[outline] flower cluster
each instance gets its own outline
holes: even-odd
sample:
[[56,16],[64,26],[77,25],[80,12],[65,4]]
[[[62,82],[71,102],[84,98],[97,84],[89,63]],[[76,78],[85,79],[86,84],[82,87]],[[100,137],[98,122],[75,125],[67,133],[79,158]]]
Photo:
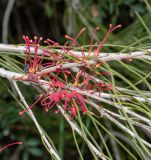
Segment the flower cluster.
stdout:
[[[33,107],[40,101],[42,107],[48,112],[51,108],[57,108],[57,105],[63,103],[64,105],[63,109],[69,113],[71,118],[75,116],[78,110],[85,114],[88,110],[85,101],[88,97],[81,93],[84,91],[88,92],[92,94],[97,91],[101,97],[101,92],[105,90],[111,90],[112,88],[111,84],[106,83],[102,81],[96,83],[93,78],[93,68],[97,67],[98,64],[94,64],[92,65],[88,64],[88,56],[92,52],[93,48],[94,35],[98,28],[96,28],[93,32],[88,55],[86,55],[82,48],[78,42],[78,37],[85,31],[84,27],[74,38],[68,35],[64,35],[67,41],[62,47],[58,42],[54,42],[53,40],[47,39],[44,43],[48,45],[47,48],[43,49],[39,47],[42,39],[41,36],[38,40],[36,37],[32,40],[27,36],[22,36],[26,44],[25,61],[25,67],[24,69],[26,77],[24,80],[33,81],[38,84],[47,86],[44,93],[42,93],[34,103],[27,109],[20,112],[20,116],[21,115]],[[120,27],[120,25],[113,27],[110,24],[107,34],[94,51],[94,57],[96,58],[100,53],[102,47],[110,33],[114,31],[115,29]],[[80,69],[79,67],[77,73],[73,71],[70,67],[66,68],[63,66],[69,63],[71,64],[74,63],[81,64]],[[72,51],[72,46],[79,46],[82,56],[75,55]],[[60,53],[55,51],[54,47],[60,49]],[[102,72],[101,74],[110,74],[107,72]],[[50,70],[54,67],[57,67],[52,71]],[[71,59],[68,58],[70,55]]]

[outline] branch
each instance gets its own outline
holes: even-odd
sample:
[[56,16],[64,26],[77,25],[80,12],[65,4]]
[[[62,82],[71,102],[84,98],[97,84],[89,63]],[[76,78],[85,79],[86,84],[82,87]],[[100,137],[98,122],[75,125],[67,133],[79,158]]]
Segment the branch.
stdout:
[[[145,140],[141,138],[137,135],[134,133],[129,129],[115,119],[108,114],[104,112],[103,114],[110,120],[123,130],[130,135],[135,138],[141,141],[143,142],[141,143],[143,143],[150,148],[151,148],[151,144],[146,141]],[[102,114],[102,112],[99,106],[91,101],[88,102]]]
[[[149,59],[150,61],[151,57],[150,55],[146,55],[146,54],[151,52],[151,49],[147,49],[143,51],[130,52],[128,53],[100,53],[99,56],[100,54],[99,60],[101,61],[105,61],[105,62],[113,60],[120,60],[125,59],[136,58]],[[12,45],[6,44],[8,45],[4,44],[0,44],[0,52],[16,52],[20,53],[20,52],[24,53],[26,50],[26,46]],[[69,51],[72,52],[73,55],[81,57],[84,56],[82,55],[84,54],[79,51],[73,51],[75,50],[71,51],[73,50]],[[89,56],[92,57],[94,56],[94,53],[84,52],[85,56],[91,55]],[[56,51],[60,53],[61,54],[65,52],[59,49],[54,49],[50,51]],[[43,52],[43,49],[38,48],[40,49],[38,49],[38,53],[40,56]],[[33,54],[34,54],[34,47],[30,47],[30,53]]]
[[[108,104],[117,108],[118,109],[122,110],[126,113],[128,113],[128,114],[145,122],[151,126],[151,120],[148,119],[130,110],[126,107],[115,103],[104,98],[98,96],[94,94],[91,94],[85,91],[75,90],[78,92],[84,95],[88,96],[97,100]],[[141,139],[142,142],[146,145],[151,148],[151,144],[150,144],[144,140],[137,136],[130,130],[116,120],[108,114],[105,115],[118,126],[124,130],[128,133],[133,137],[140,139]],[[23,75],[18,73],[8,71],[0,68],[0,76],[4,77],[8,79],[20,78]],[[45,89],[49,89],[47,88],[49,87],[43,84],[43,86]],[[95,108],[97,109],[99,108],[96,108],[97,105],[94,103]],[[25,82],[30,84],[32,82]],[[44,82],[41,79],[42,83]]]
[[34,115],[32,111],[29,107],[29,106],[25,100],[25,99],[22,94],[19,88],[16,83],[17,82],[13,80],[13,83],[16,90],[20,98],[24,105],[28,110],[28,112],[31,118],[35,124],[40,134],[42,139],[45,143],[47,146],[47,148],[50,154],[54,156],[57,160],[61,160],[58,155],[48,141],[39,124]]
[[[136,113],[135,113],[127,108],[128,107],[124,107],[120,105],[116,104],[115,103],[110,101],[106,99],[105,99],[107,94],[109,96],[111,95],[104,93],[101,94],[101,97],[98,97],[100,96],[94,94],[90,94],[90,93],[86,91],[82,91],[75,88],[71,88],[71,87],[68,89],[75,90],[80,93],[84,95],[88,96],[97,100],[111,105],[117,108],[118,109],[122,109],[124,108],[125,113],[127,113],[137,118],[142,120],[143,121],[147,123],[151,126],[151,120],[148,119]],[[15,79],[21,78],[23,75],[24,74],[20,74],[15,72],[8,71],[2,68],[0,68],[0,76],[3,77],[4,77],[10,80]],[[43,85],[43,84],[48,81],[39,80],[39,83],[42,83],[43,87],[48,88],[47,86]],[[27,84],[25,85],[29,84],[28,85],[34,82],[29,82],[23,81],[21,82]],[[105,98],[103,98],[103,94],[104,96]],[[137,99],[139,98],[141,97],[137,97]]]
[[59,104],[58,107],[60,111],[69,124],[70,124],[71,128],[75,131],[83,138],[88,145],[93,151],[93,152],[103,160],[105,160],[107,159],[103,156],[105,155],[102,155],[98,149],[87,139],[85,140],[85,137],[81,131],[76,125],[75,123],[71,121],[67,114],[65,114],[65,113],[61,106]]
[[[18,79],[22,77],[23,76],[25,75],[23,74],[22,74],[14,72],[9,71],[2,68],[0,68],[0,76],[4,77],[10,80],[14,79]],[[82,91],[74,87],[68,87],[68,89],[77,91],[78,92],[84,95],[89,96],[91,97],[92,93],[91,95],[90,91]],[[101,93],[101,97],[107,99],[114,98],[112,99],[117,98],[114,95],[105,93]],[[147,98],[145,99],[141,97],[133,96],[131,97],[141,102],[151,101],[151,98]],[[94,98],[98,100],[99,100],[100,96],[99,98],[99,93],[96,92],[92,94],[95,95],[91,98]],[[118,97],[120,100],[125,101],[131,101],[131,99],[130,98],[126,98],[122,96],[123,97]],[[51,70],[51,72],[56,70],[58,68],[56,67],[52,67],[48,70]],[[39,83],[43,83],[42,84],[48,81],[39,80]],[[33,82],[29,82],[23,81],[23,83],[28,84]],[[65,67],[67,66],[66,64]]]

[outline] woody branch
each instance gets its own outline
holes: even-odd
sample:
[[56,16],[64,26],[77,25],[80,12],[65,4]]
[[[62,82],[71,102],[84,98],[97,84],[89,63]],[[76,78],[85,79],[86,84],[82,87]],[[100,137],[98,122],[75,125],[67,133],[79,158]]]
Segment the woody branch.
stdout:
[[[145,49],[147,50],[133,52],[123,53],[102,53],[101,51],[100,56],[100,60],[105,61],[119,60],[132,58],[136,59],[134,58],[141,58],[151,60],[151,54],[150,56],[151,50],[151,49]],[[12,53],[10,52],[24,53],[26,50],[26,46],[14,45],[4,44],[0,44],[0,51],[3,52],[8,52]],[[76,56],[81,56],[81,57],[83,56],[81,52],[82,51],[70,51]],[[84,52],[84,53],[87,57],[88,54],[91,58],[92,56],[93,58],[94,54],[93,52],[89,53],[88,52]],[[53,49],[53,51],[56,51],[60,53],[61,55],[62,51],[63,50],[57,49]],[[38,54],[41,55],[43,51],[42,49],[38,49]],[[31,54],[34,54],[34,47],[31,47],[31,51],[30,49]],[[92,62],[95,61],[94,59]]]
[[[150,126],[151,126],[151,121],[145,117],[143,117],[143,116],[136,113],[135,113],[127,108],[127,107],[119,105],[114,103],[109,100],[105,99],[109,97],[106,96],[106,94],[102,94],[100,98],[97,94],[89,94],[88,92],[84,91],[80,91],[77,89],[75,90],[81,94],[85,95],[98,100],[102,102],[106,103],[112,106],[113,106],[118,109],[124,109],[125,113],[126,113],[136,118],[138,118],[145,122],[146,123]],[[18,78],[22,76],[22,74],[17,73],[5,70],[1,68],[0,69],[0,76],[4,77],[10,80],[11,80]],[[134,136],[133,132],[129,130],[120,123],[110,116],[113,113],[110,113],[110,115],[106,114],[103,114],[108,117],[111,121],[112,119],[114,123],[127,132],[132,136]],[[143,143],[150,147],[151,147],[151,145],[145,141],[143,139],[142,141]],[[99,109],[102,113],[105,113],[107,111],[108,113],[111,111],[105,110],[104,111]],[[92,106],[98,110],[98,109],[95,104],[91,104]],[[33,82],[26,82],[22,81],[22,82],[27,84],[27,83],[29,84]],[[43,86],[46,88],[47,90],[47,86]],[[111,95],[107,94],[109,95],[107,96],[113,96]],[[143,99],[141,97],[140,101]],[[138,100],[140,97],[137,97]],[[74,89],[76,88],[72,88],[70,89]],[[124,100],[126,100],[125,98]]]

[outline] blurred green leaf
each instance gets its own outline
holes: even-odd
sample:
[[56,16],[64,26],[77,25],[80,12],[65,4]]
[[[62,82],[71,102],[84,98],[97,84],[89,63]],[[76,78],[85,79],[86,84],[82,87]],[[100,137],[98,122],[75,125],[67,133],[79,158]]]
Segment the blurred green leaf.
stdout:
[[34,147],[39,145],[40,143],[41,142],[37,139],[31,138],[33,139],[29,139],[26,143],[27,146],[30,147]]
[[53,14],[53,10],[48,1],[46,1],[44,5],[44,9],[46,16],[50,18]]
[[41,149],[37,148],[29,148],[29,152],[33,155],[37,157],[43,156],[42,155],[43,151],[42,153]]
[[28,152],[25,152],[24,150],[23,154],[22,158],[23,156],[23,160],[29,160],[29,156]]

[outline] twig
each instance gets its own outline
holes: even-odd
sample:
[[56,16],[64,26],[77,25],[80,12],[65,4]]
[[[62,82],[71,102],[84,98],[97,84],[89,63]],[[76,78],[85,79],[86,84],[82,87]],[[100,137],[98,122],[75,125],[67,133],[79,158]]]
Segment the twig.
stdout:
[[[106,61],[117,60],[133,58],[136,58],[149,59],[150,61],[151,57],[150,55],[146,55],[146,54],[151,52],[151,49],[147,49],[143,51],[130,52],[128,53],[100,53],[100,57],[99,57],[101,61]],[[26,46],[22,46],[6,44],[0,44],[0,53],[1,51],[8,52],[19,52],[17,53],[21,52],[24,53],[26,50]],[[81,57],[84,55],[79,51],[73,51],[75,50],[71,51],[73,55]],[[94,55],[93,51],[92,53],[84,52],[85,56],[90,55],[90,57],[93,57]],[[43,50],[39,48],[38,50],[38,54],[41,55],[43,52]],[[59,52],[61,54],[63,53],[62,50],[58,49],[52,49],[55,51]],[[33,54],[34,52],[34,47],[31,47],[30,49],[30,53]]]
[[[145,101],[151,102],[151,98],[146,98],[146,99],[141,97],[135,96],[131,96],[131,98],[124,97],[124,95],[120,96],[121,97],[116,97],[116,96],[112,94],[104,93],[102,91],[101,96],[102,98],[109,99],[118,99],[122,101],[132,101],[132,99],[134,99],[140,102],[147,102]],[[74,87],[75,88],[71,87],[68,89],[73,90],[74,90],[82,94],[86,95],[91,96],[92,91],[94,93],[92,94],[98,97],[101,97],[99,95],[101,94],[92,90],[90,91],[87,90],[83,91],[82,91]]]
[[[89,92],[85,91],[78,90],[75,88],[71,88],[69,89],[75,90],[80,93],[84,95],[88,96],[97,100],[111,105],[117,108],[118,109],[124,109],[125,113],[131,114],[130,115],[135,117],[147,123],[151,126],[151,120],[148,119],[136,113],[135,113],[127,108],[128,107],[124,107],[120,105],[114,103],[104,98],[103,97],[102,95],[104,94],[102,93],[101,97],[98,96],[94,94],[90,94]],[[2,68],[0,68],[0,76],[3,77],[4,77],[10,80],[20,78],[24,75],[22,74],[21,74],[14,72],[8,71]],[[30,82],[22,81],[22,83],[29,84],[33,82]],[[46,81],[41,81],[43,80],[39,81],[39,83],[44,82]],[[44,86],[45,88],[48,86]],[[105,93],[104,95],[106,95]]]
[[50,153],[52,154],[50,155],[52,155],[58,160],[62,160],[60,158],[53,148],[48,141],[41,128],[34,115],[32,111],[29,107],[29,106],[25,100],[25,99],[22,94],[19,88],[16,83],[17,82],[13,80],[13,83],[16,90],[20,98],[24,105],[28,110],[28,112],[31,118],[35,124],[40,134],[43,141],[44,141],[48,148]]
[[84,95],[88,96],[97,100],[101,102],[103,102],[112,106],[116,107],[118,109],[122,110],[123,109],[125,113],[127,113],[132,116],[139,119],[140,120],[144,121],[145,122],[151,126],[151,120],[144,117],[128,109],[128,108],[121,105],[115,103],[104,98],[97,96],[93,94],[86,93],[85,91],[80,91],[78,92]]
[[[98,107],[99,111],[102,116],[105,116],[107,119],[106,114],[107,114],[116,118],[117,119],[118,118],[120,120],[127,121],[127,119],[121,115],[119,114],[117,114],[107,109],[103,108],[99,107],[101,108]],[[141,128],[144,130],[146,130],[150,135],[151,131],[151,127],[140,123],[132,120],[130,118],[130,120],[132,124]],[[90,105],[92,105],[92,107],[95,107],[93,105],[96,104],[88,100],[85,100],[86,103]]]
[[[115,159],[118,160],[120,160],[120,158],[121,160],[120,155],[117,143],[116,143],[115,139],[112,138],[112,137],[108,137],[110,138],[110,142],[112,146],[114,155],[115,155]],[[111,124],[112,123],[106,122],[107,126],[112,134],[113,130]]]
[[[21,78],[24,75],[19,73],[9,71],[2,68],[0,68],[0,76],[4,77],[10,80],[15,79]],[[89,92],[91,91],[83,91],[76,89],[78,88],[72,87],[68,87],[68,89],[77,91],[78,92],[85,95],[90,96],[92,95]],[[114,95],[105,93],[101,93],[101,98],[105,98],[108,99],[113,98],[117,98]],[[141,102],[146,102],[146,100],[149,101],[151,101],[151,98],[147,98],[145,99],[141,97],[132,96],[132,98],[133,98]],[[120,100],[125,101],[131,101],[131,99],[129,98],[127,98],[123,96],[122,97],[118,97]],[[96,97],[97,100],[97,96],[99,99],[99,93],[96,92],[92,94]],[[54,71],[58,68],[56,67],[52,67],[52,70],[50,71]],[[39,80],[39,83],[42,83],[46,81]],[[30,83],[28,82],[24,82],[23,80],[23,83]]]
[[[151,120],[148,119],[138,114],[133,112],[134,111],[129,110],[128,108],[115,103],[101,97],[97,96],[98,95],[87,93],[89,92],[81,91],[79,90],[78,92],[82,94],[98,100],[99,101],[106,103],[115,107],[118,109],[123,109],[125,113],[127,113],[136,118],[140,119],[140,120],[145,122],[151,126]],[[13,72],[8,71],[0,68],[0,76],[10,79],[14,78],[14,77],[16,78],[21,77],[21,74],[20,74]],[[106,116],[118,126],[124,130],[132,136],[136,138],[136,136],[132,131],[128,129],[112,117],[110,115],[106,114]],[[146,145],[150,147],[151,147],[151,144],[150,144],[142,139],[142,142]],[[46,90],[47,88],[47,86],[43,86],[45,87]],[[95,102],[94,104],[96,105]],[[29,81],[28,83],[30,83]]]
[[[104,113],[105,116],[119,127],[125,131],[126,132],[133,137],[142,141],[142,143],[143,143],[150,148],[151,148],[151,144],[146,141],[138,136],[129,129],[115,119],[108,114],[106,113]],[[90,104],[95,108],[102,114],[102,112],[99,106],[91,101],[88,103],[92,103]]]
[[[98,105],[97,107],[99,108],[96,108],[100,113],[101,115],[107,117],[105,118],[109,118],[106,116],[107,114],[116,118],[117,119],[118,118],[120,120],[127,121],[127,119],[121,115],[119,114],[117,114],[107,109],[99,107]],[[130,119],[129,119],[133,125],[137,126],[143,129],[144,130],[146,130],[150,135],[151,131],[151,127],[140,123],[132,120]],[[93,106],[96,104],[92,102],[93,101],[85,100],[85,102],[95,108],[96,106]]]
[[[65,115],[65,113],[61,106],[59,104],[58,107],[60,111],[63,115],[64,117],[70,125],[73,130],[76,131],[84,140],[84,136],[81,131],[76,125],[73,121],[72,122],[66,113]],[[107,160],[106,159],[94,145],[88,140],[85,141],[87,142],[89,147],[93,150],[93,152],[103,160]]]

